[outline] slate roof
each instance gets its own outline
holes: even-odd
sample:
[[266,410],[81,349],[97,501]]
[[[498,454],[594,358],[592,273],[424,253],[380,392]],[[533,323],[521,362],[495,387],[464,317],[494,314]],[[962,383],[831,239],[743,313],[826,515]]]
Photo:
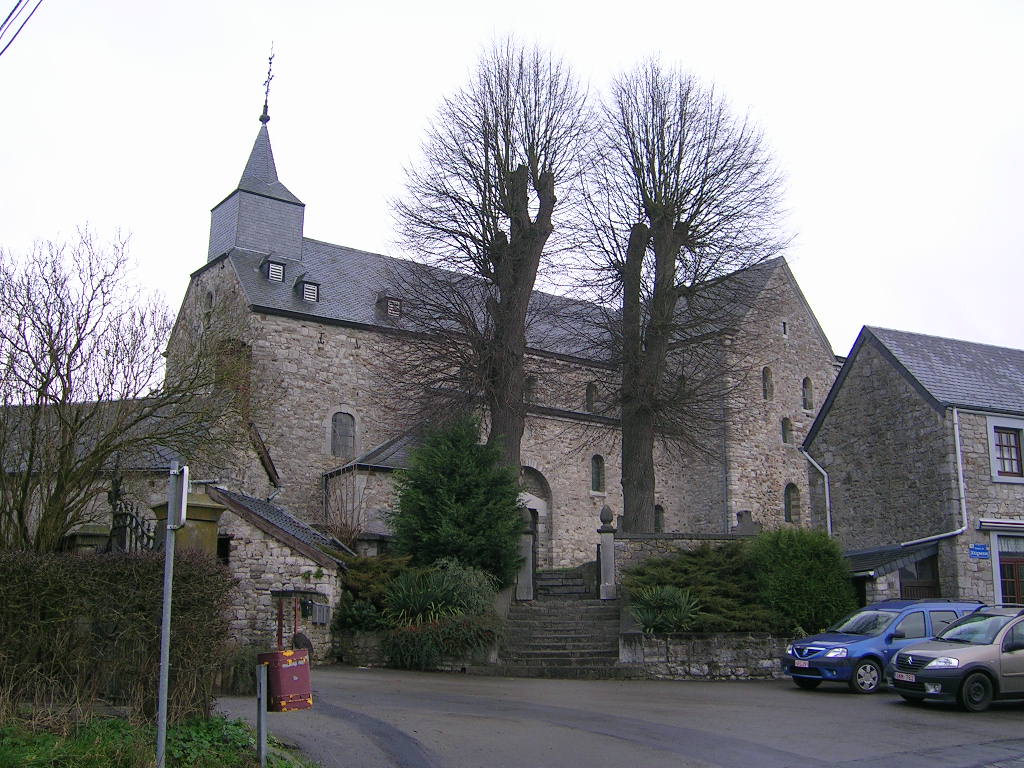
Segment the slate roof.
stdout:
[[[373,328],[403,329],[403,323],[386,317],[378,303],[382,296],[401,298],[402,271],[422,267],[410,261],[303,237],[302,261],[275,256],[274,260],[285,264],[284,282],[273,282],[265,278],[263,268],[268,256],[259,252],[236,248],[198,270],[196,274],[226,259],[233,268],[248,302],[254,311],[297,317],[309,317],[322,322]],[[534,350],[600,363],[608,358],[607,328],[614,318],[614,311],[567,297],[534,291],[531,298],[531,312],[527,324],[527,345]],[[785,259],[779,257],[736,274],[750,295],[755,295],[762,290],[775,269],[785,265]],[[319,302],[303,301],[299,283],[306,281],[319,284]],[[581,326],[588,326],[587,332],[581,332]],[[742,308],[737,317],[747,310]]]
[[953,407],[1024,416],[1024,351],[940,337],[866,326],[861,331],[808,432],[802,446],[807,450],[812,445],[862,347],[866,344],[872,344],[938,412]]
[[863,329],[877,339],[899,364],[942,406],[952,406],[999,412],[1024,413],[1024,351],[958,340],[872,327]]
[[260,129],[238,185],[239,190],[245,191],[299,205],[304,204],[282,184],[278,178],[267,128],[264,123]]
[[292,515],[282,508],[267,501],[217,487],[210,486],[206,492],[216,501],[223,503],[236,513],[242,510],[249,513],[270,526],[261,525],[255,520],[249,520],[268,533],[274,533],[273,528],[285,534],[287,538],[278,537],[286,543],[292,544],[289,538],[304,545],[305,553],[311,556],[318,555],[312,559],[328,558],[332,561],[338,561],[323,551],[323,547],[351,554],[351,550],[335,538],[326,536]]
[[906,547],[895,545],[875,548],[844,553],[844,557],[847,561],[853,574],[865,574],[873,571],[876,576],[893,572],[902,567],[912,564],[937,553],[937,542],[929,542]]
[[416,431],[409,431],[374,448],[349,462],[344,466],[325,474],[329,477],[349,469],[358,468],[393,470],[400,470],[407,469],[410,464],[410,454],[420,443],[420,434]]

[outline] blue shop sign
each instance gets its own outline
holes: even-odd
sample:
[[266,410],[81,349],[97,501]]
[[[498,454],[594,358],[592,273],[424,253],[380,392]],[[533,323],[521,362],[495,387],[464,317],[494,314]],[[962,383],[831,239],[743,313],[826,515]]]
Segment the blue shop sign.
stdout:
[[972,559],[990,559],[990,552],[989,545],[985,544],[972,544],[969,549],[969,557]]

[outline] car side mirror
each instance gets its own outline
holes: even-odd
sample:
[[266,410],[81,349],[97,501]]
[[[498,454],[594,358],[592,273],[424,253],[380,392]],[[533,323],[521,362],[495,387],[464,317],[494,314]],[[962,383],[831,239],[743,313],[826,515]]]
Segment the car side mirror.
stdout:
[[904,631],[898,630],[890,634],[887,642],[891,642],[895,639],[905,639],[906,635]]

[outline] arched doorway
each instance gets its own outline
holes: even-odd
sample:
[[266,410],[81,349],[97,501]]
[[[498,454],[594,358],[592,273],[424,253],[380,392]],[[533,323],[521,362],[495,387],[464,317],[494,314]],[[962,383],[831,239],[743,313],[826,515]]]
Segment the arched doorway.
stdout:
[[550,488],[542,473],[532,467],[524,466],[521,470],[521,484],[523,489],[519,497],[529,514],[528,524],[534,536],[534,555],[533,559],[536,568],[552,568],[553,555],[552,551],[551,496]]

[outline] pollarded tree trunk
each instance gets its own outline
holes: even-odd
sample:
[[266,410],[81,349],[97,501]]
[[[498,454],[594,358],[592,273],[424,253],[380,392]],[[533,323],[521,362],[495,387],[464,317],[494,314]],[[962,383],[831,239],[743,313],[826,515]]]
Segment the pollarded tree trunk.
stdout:
[[524,165],[519,167],[509,176],[504,204],[510,218],[510,236],[508,240],[500,235],[492,250],[497,297],[489,305],[494,328],[490,357],[489,389],[487,396],[491,419],[488,443],[501,448],[505,464],[518,470],[520,466],[521,441],[525,428],[526,405],[524,396],[526,339],[525,334],[527,313],[544,247],[552,230],[551,219],[555,204],[554,179],[550,173],[540,173],[536,189],[539,205],[535,220],[530,217],[528,187],[530,180],[528,168]]
[[[627,529],[634,532],[653,532],[655,527],[655,474],[653,457],[657,430],[657,417],[666,361],[678,298],[675,276],[676,257],[685,236],[685,228],[673,227],[671,220],[661,218],[652,229],[637,223],[631,230],[623,273],[623,331],[622,432],[622,481],[624,504],[624,518]],[[648,249],[653,246],[654,274],[653,289],[647,303],[648,317],[644,317],[644,301],[642,293],[643,265]]]

